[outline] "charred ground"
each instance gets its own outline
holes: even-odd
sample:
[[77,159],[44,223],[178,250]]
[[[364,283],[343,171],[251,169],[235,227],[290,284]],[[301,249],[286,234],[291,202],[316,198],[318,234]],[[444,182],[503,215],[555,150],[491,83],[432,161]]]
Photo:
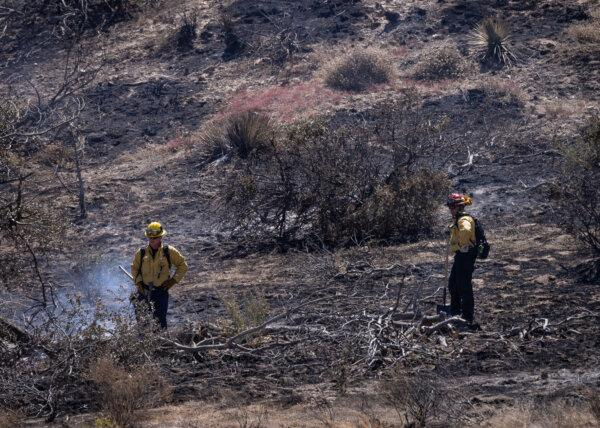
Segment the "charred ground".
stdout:
[[[168,9],[154,4],[131,12],[131,16],[82,33],[85,66],[98,71],[76,94],[86,102],[78,125],[87,142],[84,170],[88,218],[78,221],[76,200],[58,178],[52,143],[64,137],[57,133],[28,145],[22,171],[35,173],[27,193],[43,196],[42,203],[61,210],[66,228],[59,249],[43,253],[44,274],[60,288],[73,271],[106,259],[111,267],[127,263],[135,247],[141,245],[140,230],[149,220],[160,219],[170,231],[169,242],[181,249],[190,261],[190,274],[173,290],[170,317],[173,341],[189,346],[221,332],[234,318],[228,304],[259,302],[271,317],[310,300],[325,298],[292,314],[247,345],[258,351],[231,349],[191,352],[160,344],[151,356],[172,386],[172,407],[145,416],[144,424],[188,426],[218,423],[233,425],[262,418],[262,423],[296,426],[350,423],[367,416],[395,426],[402,426],[381,386],[381,380],[394,376],[392,367],[402,367],[414,375],[435,376],[460,399],[440,410],[438,422],[461,415],[455,424],[481,424],[493,415],[532,401],[540,405],[559,402],[587,412],[585,393],[599,387],[598,361],[600,296],[597,282],[581,282],[575,267],[588,256],[573,237],[559,226],[551,189],[561,181],[561,157],[556,143],[574,141],[588,118],[599,110],[600,57],[597,50],[584,48],[569,29],[599,19],[596,2],[523,1],[365,2],[173,2]],[[282,102],[302,104],[300,111],[286,111],[286,116],[303,117],[316,111],[335,117],[340,123],[364,120],[381,100],[397,98],[407,90],[415,90],[420,98],[417,115],[448,118],[445,170],[457,190],[474,192],[473,212],[483,220],[492,248],[491,260],[479,263],[475,275],[476,316],[484,329],[474,334],[442,330],[426,334],[409,333],[422,318],[404,319],[390,312],[400,289],[399,312],[415,311],[411,303],[418,295],[421,314],[433,312],[443,285],[445,212],[440,211],[436,234],[411,244],[367,243],[358,247],[314,251],[291,245],[284,254],[240,242],[218,218],[218,203],[226,167],[212,159],[197,142],[203,125],[236,107],[240,98],[281,119]],[[50,97],[62,86],[69,39],[50,39],[54,23],[40,18],[40,34],[18,25],[4,32],[3,92],[27,98]],[[326,100],[313,95],[324,90],[321,71],[332,56],[374,45],[388,53],[398,74],[395,80],[362,93],[336,92]],[[467,45],[469,31],[485,16],[500,16],[510,25],[517,62],[509,67],[482,67]],[[426,81],[415,79],[412,73],[424,50],[441,42],[453,43],[473,67],[459,79]],[[88,383],[74,383],[60,399],[50,404],[44,390],[22,410],[29,417],[38,414],[63,419],[66,415],[85,414],[73,423],[91,423],[95,417]],[[196,16],[198,37],[189,50],[180,51],[174,41],[184,13]],[[69,164],[61,175],[69,188],[75,183]],[[54,384],[33,379],[27,380],[41,388]],[[9,317],[14,308],[4,305],[1,311]],[[267,418],[256,407],[258,403],[272,415]],[[12,347],[18,367],[26,367]],[[205,408],[216,418],[207,423]]]

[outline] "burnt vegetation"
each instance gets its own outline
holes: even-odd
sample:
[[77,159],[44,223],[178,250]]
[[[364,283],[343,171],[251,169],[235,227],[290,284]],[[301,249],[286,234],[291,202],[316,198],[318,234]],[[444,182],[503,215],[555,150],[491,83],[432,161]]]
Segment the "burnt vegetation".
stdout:
[[[134,73],[106,63],[96,49],[97,37],[116,36],[119,55],[109,61],[135,67],[132,57],[154,62],[154,54],[127,51],[123,40],[140,30],[131,21],[158,2],[125,0],[38,0],[29,2],[5,1],[0,7],[0,49],[10,54],[0,70],[4,76],[0,113],[0,426],[17,426],[34,417],[40,424],[91,411],[94,426],[129,427],[143,424],[143,410],[188,400],[250,404],[273,399],[278,407],[314,404],[325,426],[338,424],[330,395],[348,398],[372,381],[375,400],[395,411],[394,421],[406,426],[429,426],[445,420],[482,425],[493,406],[513,409],[495,421],[500,427],[536,423],[554,426],[597,424],[600,413],[596,377],[580,381],[597,366],[600,260],[600,116],[589,114],[594,97],[577,104],[572,93],[559,100],[578,110],[570,116],[558,108],[550,119],[532,85],[541,75],[523,77],[527,67],[506,70],[518,60],[507,23],[486,17],[488,1],[470,11],[466,2],[450,2],[454,17],[464,14],[463,26],[439,27],[435,7],[388,10],[365,1],[293,2],[232,1],[213,9],[152,18],[151,25],[165,24],[169,48],[181,52],[171,63]],[[150,318],[134,319],[126,296],[116,311],[82,298],[85,287],[100,290],[108,285],[90,274],[79,293],[67,293],[64,271],[86,271],[99,250],[128,254],[132,243],[125,240],[146,216],[168,216],[176,211],[175,236],[186,244],[190,259],[202,265],[191,281],[175,287],[175,326],[167,333],[156,331]],[[477,316],[482,318],[483,331],[472,333],[463,319],[435,313],[441,299],[444,243],[441,202],[450,189],[472,190],[496,253],[476,270]],[[557,2],[497,2],[510,20],[513,12],[572,13],[578,23],[562,33],[574,49],[558,52],[574,65],[593,72],[598,56],[598,16]],[[106,117],[125,129],[144,116],[147,122],[162,119],[122,144],[89,130],[108,127]],[[231,92],[241,97],[248,76],[268,79],[269,90],[253,92],[254,81],[236,109],[224,107]],[[528,395],[570,412],[534,410],[499,394]],[[275,97],[319,112],[298,117],[271,111]],[[27,72],[39,50],[52,57],[53,76]],[[468,38],[483,67],[478,74],[460,44]],[[372,409],[363,411],[361,426],[387,426]],[[390,42],[375,49],[360,46],[366,33]],[[352,49],[331,62],[330,53],[346,50],[342,36],[351,39]],[[127,102],[138,115],[124,118],[119,107]],[[332,98],[326,107],[310,105],[311,97]],[[436,41],[458,30],[463,32],[450,43]],[[408,39],[420,52],[408,55],[404,45]],[[240,427],[252,424],[247,414],[238,414]],[[29,44],[34,37],[48,39],[33,49]],[[113,96],[116,104],[101,105],[101,98]],[[167,141],[155,130],[164,125]],[[578,374],[560,379],[568,369]],[[575,236],[582,246],[569,247]]]
[[4,9],[9,12],[9,16],[14,20],[21,19],[27,19],[30,24],[36,24],[49,27],[54,35],[60,37],[71,37],[89,30],[102,30],[118,22],[130,19],[145,6],[153,1],[118,0],[36,0],[28,2],[8,1]]
[[554,190],[559,204],[559,217],[562,224],[579,239],[595,259],[585,263],[579,267],[580,273],[586,281],[597,281],[600,277],[600,189],[597,184],[600,179],[600,117],[593,117],[575,141],[570,144],[564,144],[561,148],[564,158],[563,168],[565,180],[557,184]]
[[421,55],[418,62],[414,68],[413,74],[415,78],[425,80],[456,79],[465,76],[470,70],[469,64],[454,46],[446,45],[438,45],[425,50]]
[[326,247],[357,245],[368,241],[407,242],[427,235],[432,229],[437,200],[448,190],[446,175],[436,170],[440,165],[431,160],[431,154],[441,146],[450,147],[454,141],[444,137],[445,118],[441,117],[425,120],[410,112],[418,103],[409,93],[401,100],[380,105],[361,121],[340,124],[324,118],[299,122],[283,130],[269,129],[269,122],[256,113],[249,113],[229,119],[219,147],[232,148],[221,204],[221,215],[229,219],[234,235],[258,242],[272,240],[284,246],[297,243]]
[[181,19],[180,25],[175,36],[176,44],[178,50],[184,52],[190,51],[194,46],[194,42],[197,37],[197,21],[198,19],[197,12],[194,11],[189,13],[184,13]]

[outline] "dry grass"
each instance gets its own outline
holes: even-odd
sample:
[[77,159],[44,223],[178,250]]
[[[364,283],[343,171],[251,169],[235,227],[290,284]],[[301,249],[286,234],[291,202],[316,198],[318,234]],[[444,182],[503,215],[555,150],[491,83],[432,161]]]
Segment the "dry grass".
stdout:
[[566,57],[581,63],[586,64],[590,61],[600,61],[600,13],[596,13],[593,18],[589,21],[569,27],[567,31],[568,35],[575,39],[576,43],[570,43],[562,48],[563,53]]
[[395,71],[384,52],[372,49],[353,51],[333,61],[325,66],[324,71],[324,82],[328,87],[339,90],[358,92],[363,91],[374,85],[389,83],[395,76]]
[[568,29],[568,34],[575,38],[579,43],[600,43],[600,22],[598,21],[585,22],[587,23],[578,24],[573,26]]
[[409,415],[416,426],[425,427],[430,419],[435,416],[444,404],[444,395],[440,387],[439,380],[426,374],[412,375],[398,369],[393,371],[390,377],[382,383],[381,393],[383,397],[388,403],[394,407],[400,418],[405,417],[407,420],[407,424],[411,423],[408,419]]
[[597,422],[600,424],[600,394],[599,396],[600,391],[596,389],[597,390],[591,390],[588,395],[588,397],[587,397],[590,410],[594,416]]
[[171,152],[176,152],[184,149],[192,145],[193,143],[192,139],[188,136],[175,136],[167,141],[165,144],[165,149]]
[[528,428],[551,427],[571,428],[592,427],[598,427],[598,420],[584,407],[575,407],[562,402],[556,402],[543,406],[536,406],[530,403],[517,405],[513,408],[503,409],[482,423],[482,426],[488,428],[498,428],[519,427]]
[[23,419],[23,415],[19,412],[0,408],[0,428],[12,428],[20,426]]
[[137,419],[136,411],[165,401],[170,396],[170,388],[167,382],[158,371],[158,368],[147,365],[139,367],[133,370],[126,370],[120,367],[109,357],[101,357],[89,369],[88,378],[97,386],[101,408],[106,415],[117,427],[129,427],[134,425]]
[[414,68],[413,75],[416,79],[427,80],[456,79],[464,76],[469,70],[469,65],[454,46],[446,44],[440,44],[429,48],[423,51],[419,57],[419,61]]
[[258,406],[256,409],[250,410],[247,408],[241,408],[233,413],[233,418],[236,422],[236,426],[240,428],[261,428],[265,427],[269,425],[269,413],[267,409],[263,406]]
[[281,123],[290,123],[299,119],[322,113],[330,107],[335,105],[342,99],[342,95],[330,89],[315,81],[309,81],[296,84],[283,86],[277,85],[264,88],[254,91],[243,90],[233,93],[221,115],[217,115],[216,120],[221,120],[225,117],[251,111],[262,113]]
[[510,80],[502,79],[495,77],[489,77],[481,81],[480,87],[485,93],[488,98],[498,104],[505,105],[515,105],[522,106],[527,98],[526,94],[516,82]]

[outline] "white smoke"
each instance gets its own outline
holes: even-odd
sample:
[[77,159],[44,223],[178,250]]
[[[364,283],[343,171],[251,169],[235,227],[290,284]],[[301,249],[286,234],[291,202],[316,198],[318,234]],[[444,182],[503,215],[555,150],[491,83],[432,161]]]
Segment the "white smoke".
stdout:
[[110,315],[133,316],[133,308],[130,301],[130,296],[134,289],[133,282],[118,267],[125,264],[121,261],[111,259],[90,263],[84,268],[76,272],[72,272],[68,282],[72,285],[60,289],[57,295],[57,305],[60,312],[69,313],[78,312],[77,318],[80,326],[86,325],[94,321],[100,323],[106,328],[111,329]]

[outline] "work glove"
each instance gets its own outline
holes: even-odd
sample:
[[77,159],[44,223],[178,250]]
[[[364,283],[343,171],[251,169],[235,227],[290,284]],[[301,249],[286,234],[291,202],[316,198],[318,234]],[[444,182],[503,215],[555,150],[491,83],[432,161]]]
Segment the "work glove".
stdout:
[[172,286],[176,284],[177,281],[173,278],[172,277],[168,279],[162,284],[161,288],[164,288],[165,290],[169,290]]

